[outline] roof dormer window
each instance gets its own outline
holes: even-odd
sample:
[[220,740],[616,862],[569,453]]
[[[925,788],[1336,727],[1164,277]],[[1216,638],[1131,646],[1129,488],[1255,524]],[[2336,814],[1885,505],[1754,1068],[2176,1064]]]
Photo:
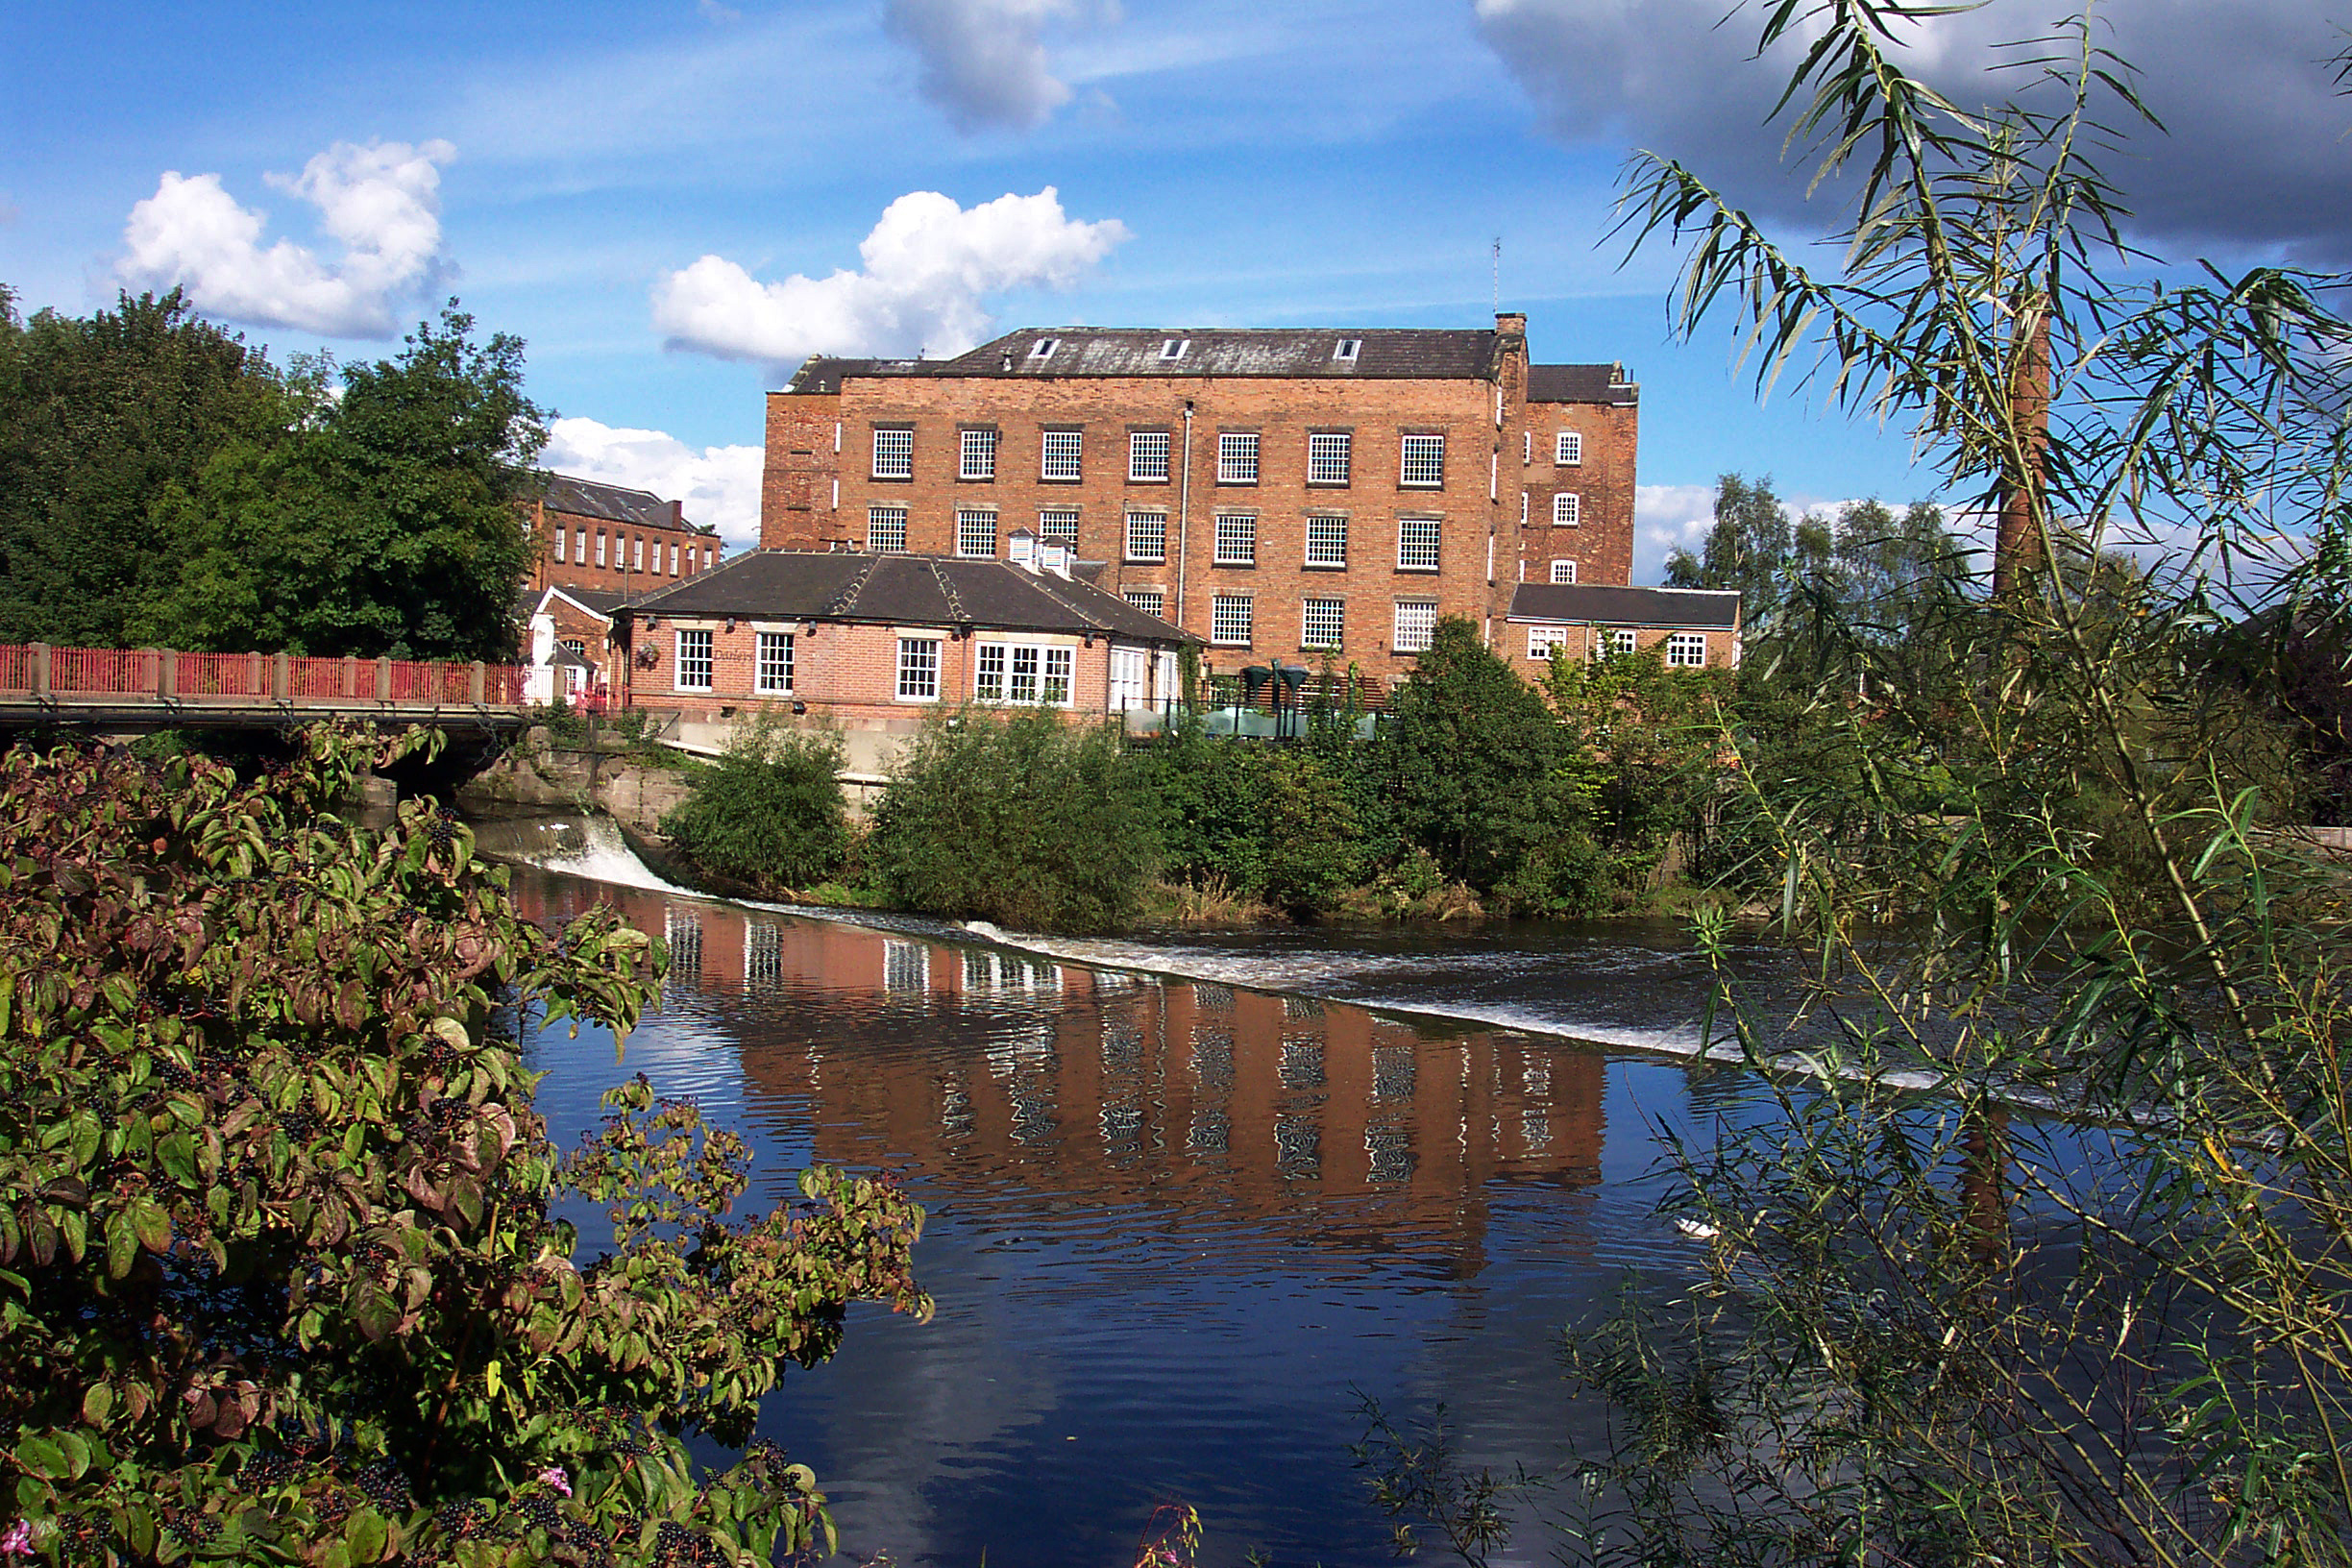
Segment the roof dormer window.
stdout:
[[1361,345],[1360,338],[1341,338],[1336,342],[1333,357],[1335,361],[1353,363],[1358,359]]
[[1059,345],[1058,337],[1041,337],[1035,341],[1029,355],[1029,358],[1034,361],[1041,361],[1049,359],[1056,351]]
[[1174,361],[1183,359],[1189,349],[1189,340],[1170,337],[1163,341],[1160,353],[1160,358],[1164,361]]

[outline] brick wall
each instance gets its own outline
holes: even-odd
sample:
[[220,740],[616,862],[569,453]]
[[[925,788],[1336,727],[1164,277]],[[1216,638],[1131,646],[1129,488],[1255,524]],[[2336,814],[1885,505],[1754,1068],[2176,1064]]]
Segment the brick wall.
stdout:
[[[821,550],[850,536],[838,527],[832,485],[839,472],[835,449],[843,401],[839,395],[768,393],[761,516],[761,546],[766,549]],[[855,537],[863,544],[862,525]]]
[[[1635,404],[1526,404],[1521,432],[1508,455],[1527,499],[1524,526],[1519,526],[1515,504],[1513,518],[1521,581],[1550,582],[1554,560],[1574,560],[1578,583],[1629,585],[1633,534],[1639,409]],[[1563,491],[1578,497],[1578,523],[1565,527],[1555,524],[1555,497]],[[1557,436],[1565,430],[1580,436],[1580,462],[1560,464]]]
[[[717,538],[688,527],[649,527],[599,517],[562,512],[533,502],[529,525],[537,547],[531,587],[561,586],[631,593],[649,590],[698,574],[722,560],[724,549]],[[600,539],[604,547],[600,565],[597,546]],[[644,564],[639,566],[638,548],[643,545]],[[564,558],[555,556],[560,542]]]
[[[1531,632],[1560,632],[1572,655],[1589,658],[1596,648],[1617,628],[1514,621],[1498,626],[1498,649],[1514,668],[1531,680],[1541,681],[1549,672],[1549,658],[1531,655]],[[1663,660],[1669,638],[1676,635],[1701,635],[1705,639],[1708,667],[1727,667],[1736,663],[1739,645],[1737,635],[1727,630],[1692,631],[1643,627],[1634,629],[1636,649],[1656,651]]]

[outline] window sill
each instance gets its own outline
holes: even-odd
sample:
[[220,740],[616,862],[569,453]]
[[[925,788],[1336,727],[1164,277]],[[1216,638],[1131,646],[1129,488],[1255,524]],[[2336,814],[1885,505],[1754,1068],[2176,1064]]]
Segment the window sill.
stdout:
[[1311,572],[1344,573],[1347,569],[1346,562],[1302,562],[1301,570]]
[[882,475],[877,474],[869,476],[870,482],[887,484],[905,483],[911,484],[914,478],[914,475]]
[[1148,565],[1158,567],[1165,565],[1165,557],[1143,557],[1128,556],[1123,558],[1123,564],[1133,566],[1139,566]]
[[1143,477],[1131,474],[1126,482],[1132,486],[1163,486],[1173,482],[1167,476],[1154,477]]
[[1413,483],[1400,480],[1397,489],[1416,494],[1444,494],[1445,487],[1442,481],[1434,484]]
[[1424,567],[1400,565],[1395,570],[1395,575],[1413,576],[1434,576],[1440,575],[1441,567]]
[[995,482],[995,476],[958,475],[957,482],[967,484],[992,484]]
[[1254,649],[1254,642],[1239,642],[1212,639],[1210,646],[1219,648],[1225,648],[1244,649]]
[[1306,481],[1307,488],[1316,490],[1343,491],[1352,488],[1352,481],[1347,479],[1316,479],[1311,478]]
[[1213,569],[1254,570],[1257,564],[1254,560],[1247,561],[1217,559],[1211,562]]
[[1075,486],[1084,484],[1083,476],[1056,478],[1041,475],[1037,482],[1046,485]]

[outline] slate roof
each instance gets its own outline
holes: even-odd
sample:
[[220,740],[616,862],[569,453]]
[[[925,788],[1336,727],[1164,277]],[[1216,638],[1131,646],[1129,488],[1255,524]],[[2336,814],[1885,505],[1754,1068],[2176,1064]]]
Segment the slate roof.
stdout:
[[[1320,328],[1306,329],[1102,328],[1077,326],[1021,329],[952,358],[902,359],[811,357],[785,389],[794,394],[838,394],[845,378],[1043,380],[1087,377],[1148,378],[1251,377],[1329,380],[1481,380],[1495,374],[1502,338],[1491,330]],[[1576,390],[1544,401],[1631,402],[1632,391],[1614,365],[1538,367],[1570,374],[1557,384]],[[1341,359],[1335,353],[1343,340],[1358,345],[1353,358]],[[1051,355],[1041,359],[1034,350],[1047,338],[1055,342]],[[1171,346],[1182,347],[1178,357],[1167,357]]]
[[1616,364],[1530,364],[1529,371],[1528,400],[1531,404],[1595,403],[1631,406],[1638,402],[1638,385],[1626,380],[1621,362]]
[[680,527],[697,532],[711,531],[687,522],[682,525],[671,502],[648,491],[595,481],[551,472],[546,476],[541,499],[549,510],[625,523],[639,527],[674,530]]
[[1735,591],[1690,590],[1578,584],[1520,583],[1515,589],[1507,620],[1513,622],[1537,622],[1719,630],[1737,629],[1741,596]]
[[648,595],[625,608],[629,616],[737,617],[767,620],[877,623],[1115,636],[1123,640],[1168,644],[1200,640],[1089,582],[1027,569],[1004,560],[894,553],[789,551],[763,550],[730,559],[707,572]]

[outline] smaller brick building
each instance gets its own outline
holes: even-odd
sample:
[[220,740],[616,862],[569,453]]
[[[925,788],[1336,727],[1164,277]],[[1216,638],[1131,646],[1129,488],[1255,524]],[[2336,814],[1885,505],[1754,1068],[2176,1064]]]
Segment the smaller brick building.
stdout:
[[555,586],[637,595],[709,570],[722,560],[724,548],[713,529],[686,521],[681,501],[666,501],[647,491],[548,473],[541,494],[528,503],[527,524],[537,546],[530,584],[533,590]]
[[1042,707],[1096,716],[1159,705],[1175,696],[1179,649],[1195,637],[1069,573],[1066,554],[1048,547],[1029,561],[893,553],[761,550],[615,610],[616,667],[632,706],[672,711],[696,721],[723,721],[771,703],[855,729],[911,733],[930,712],[964,702]]
[[531,701],[545,705],[560,699],[569,705],[598,707],[615,699],[616,684],[612,647],[613,616],[625,599],[616,592],[574,587],[549,586],[527,596],[519,616],[525,625],[531,664]]
[[1741,645],[1740,594],[1732,591],[1689,590],[1605,585],[1532,583],[1520,584],[1513,592],[1499,650],[1528,678],[1540,681],[1548,670],[1554,649],[1564,648],[1575,657],[1597,658],[1608,651],[1655,649],[1668,667],[1737,667]]

